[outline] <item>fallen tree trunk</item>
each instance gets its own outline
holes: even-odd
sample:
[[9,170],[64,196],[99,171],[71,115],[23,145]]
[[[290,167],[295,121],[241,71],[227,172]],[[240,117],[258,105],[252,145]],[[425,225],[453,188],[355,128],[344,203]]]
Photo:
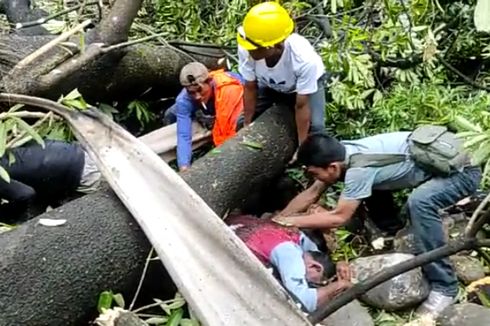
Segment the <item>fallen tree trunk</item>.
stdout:
[[[226,66],[223,52],[213,47],[195,47],[187,45],[180,48],[140,44],[128,47],[124,55],[119,60],[96,60],[68,78],[62,83],[53,87],[49,82],[45,84],[45,78],[49,79],[50,74],[31,80],[8,75],[12,68],[25,57],[53,39],[53,36],[29,36],[8,35],[0,37],[0,77],[1,81],[0,88],[8,92],[35,95],[41,95],[47,98],[58,99],[60,95],[69,93],[73,89],[77,88],[88,102],[94,103],[107,101],[108,102],[134,99],[144,93],[147,98],[154,98],[176,94],[180,87],[178,76],[181,68],[186,64],[194,60],[201,62],[211,69],[222,68]],[[64,44],[66,51],[69,47]],[[59,52],[60,44],[57,48]]]
[[[149,147],[166,162],[176,159],[177,136],[177,132],[176,123],[160,128],[138,138]],[[204,128],[198,122],[192,122],[192,148],[193,150],[211,141],[211,132]]]
[[[44,214],[0,236],[0,278],[5,281],[0,283],[0,326],[15,325],[75,325],[82,324],[95,317],[98,293],[108,289],[125,294],[128,300],[132,298],[150,247],[146,238],[132,217],[110,189],[104,189],[96,193],[82,197],[50,212]],[[278,174],[291,156],[295,147],[295,137],[293,117],[282,108],[273,108],[261,116],[252,127],[243,129],[238,135],[221,146],[220,152],[214,151],[197,161],[190,170],[182,175],[184,179],[218,215],[222,216],[228,208],[236,206],[260,183]],[[68,220],[65,225],[58,227],[46,227],[38,223],[40,218],[63,218]],[[175,287],[167,276],[150,283],[153,287],[159,284],[172,291]],[[261,144],[263,149],[254,149],[243,143],[252,140]]]

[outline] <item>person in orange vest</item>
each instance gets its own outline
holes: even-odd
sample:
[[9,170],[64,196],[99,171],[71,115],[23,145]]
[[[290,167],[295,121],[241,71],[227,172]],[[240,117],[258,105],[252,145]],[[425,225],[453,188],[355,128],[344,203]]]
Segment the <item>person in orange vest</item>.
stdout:
[[218,146],[234,135],[243,125],[243,81],[240,75],[223,69],[210,71],[202,64],[198,62],[192,62],[183,67],[180,74],[180,83],[184,88],[177,97],[175,104],[165,112],[164,121],[166,125],[177,122],[177,164],[180,171],[185,171],[190,167],[192,158],[192,120],[195,119],[206,128],[212,131],[213,145]]

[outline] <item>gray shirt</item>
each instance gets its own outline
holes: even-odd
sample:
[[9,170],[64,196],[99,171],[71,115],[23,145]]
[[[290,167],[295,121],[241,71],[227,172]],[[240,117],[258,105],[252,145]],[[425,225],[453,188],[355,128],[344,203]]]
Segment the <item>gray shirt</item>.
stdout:
[[357,153],[407,154],[407,160],[403,162],[380,167],[347,168],[344,181],[345,185],[341,197],[342,199],[360,200],[371,196],[373,190],[397,190],[415,187],[428,179],[430,175],[415,165],[408,155],[408,138],[411,132],[392,132],[368,137],[353,141],[342,141],[346,148],[346,162],[350,155]]

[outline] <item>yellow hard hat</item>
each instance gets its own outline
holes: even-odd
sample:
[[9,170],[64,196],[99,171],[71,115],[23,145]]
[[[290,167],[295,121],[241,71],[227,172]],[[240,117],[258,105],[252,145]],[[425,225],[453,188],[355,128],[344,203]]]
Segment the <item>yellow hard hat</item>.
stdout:
[[281,42],[287,38],[293,31],[294,27],[294,23],[291,17],[284,7],[274,1],[268,1],[256,5],[251,8],[246,15],[243,21],[243,25],[238,28],[237,37],[238,44],[247,50],[253,50],[262,47],[269,47]]

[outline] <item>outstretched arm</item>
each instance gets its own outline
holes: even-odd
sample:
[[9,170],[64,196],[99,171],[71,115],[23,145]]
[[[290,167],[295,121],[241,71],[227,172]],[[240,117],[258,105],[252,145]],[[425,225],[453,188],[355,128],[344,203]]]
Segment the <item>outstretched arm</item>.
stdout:
[[360,203],[360,200],[356,200],[340,199],[336,208],[331,211],[322,211],[307,215],[285,216],[279,216],[273,219],[276,223],[303,228],[325,229],[336,228],[345,225],[350,219],[356,210]]
[[289,215],[299,213],[306,210],[312,204],[317,201],[320,196],[326,188],[326,184],[322,182],[317,180],[308,188],[295,197],[281,212],[280,215],[286,216]]

